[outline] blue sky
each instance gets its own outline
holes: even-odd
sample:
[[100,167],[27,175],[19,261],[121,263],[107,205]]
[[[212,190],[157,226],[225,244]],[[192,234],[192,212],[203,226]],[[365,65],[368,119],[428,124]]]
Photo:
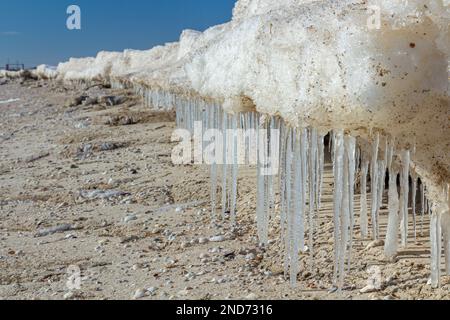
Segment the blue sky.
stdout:
[[[127,48],[140,49],[147,49],[159,44],[178,40],[182,29],[193,29],[202,31],[211,26],[230,21],[235,0],[68,0],[0,0],[0,69],[10,58],[10,62],[21,61],[29,67],[44,63],[54,65],[71,57],[93,56],[100,50],[122,51]],[[67,7],[72,4],[78,5],[81,9],[82,30],[69,31],[66,27],[67,13]]]

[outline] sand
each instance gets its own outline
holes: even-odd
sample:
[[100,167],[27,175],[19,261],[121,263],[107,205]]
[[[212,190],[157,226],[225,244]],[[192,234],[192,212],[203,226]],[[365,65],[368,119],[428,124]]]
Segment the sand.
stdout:
[[[233,229],[228,221],[219,221],[219,225],[213,225],[209,215],[209,169],[202,166],[173,166],[170,156],[173,145],[169,139],[175,127],[173,114],[156,112],[144,107],[139,99],[127,92],[98,87],[87,89],[66,86],[46,81],[12,81],[0,86],[0,100],[21,99],[0,105],[0,299],[333,299],[449,299],[450,278],[443,277],[443,287],[433,290],[427,283],[430,273],[429,260],[428,217],[425,217],[424,235],[419,234],[416,242],[412,241],[407,249],[402,249],[394,261],[385,261],[382,245],[370,248],[371,239],[362,239],[357,228],[354,244],[353,261],[342,293],[331,291],[333,270],[332,180],[330,163],[327,164],[323,206],[319,217],[313,268],[309,267],[309,252],[301,255],[301,270],[296,288],[292,288],[283,275],[283,257],[277,213],[272,220],[270,232],[271,245],[265,249],[258,247],[255,228],[256,174],[254,168],[241,168],[239,179],[238,206],[238,226]],[[104,103],[70,106],[73,99],[84,95],[91,97],[106,96],[122,97],[123,103],[112,107]],[[380,287],[371,292],[361,293],[374,276]],[[382,235],[386,230],[387,212],[385,206],[380,214]],[[359,195],[355,196],[355,211],[359,211]]]

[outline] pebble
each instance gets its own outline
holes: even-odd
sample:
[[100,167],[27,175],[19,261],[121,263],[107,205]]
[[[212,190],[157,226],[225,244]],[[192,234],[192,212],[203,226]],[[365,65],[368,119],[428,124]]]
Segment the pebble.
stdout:
[[212,237],[208,240],[211,242],[222,242],[226,240],[224,236],[215,236],[213,237]]
[[205,259],[209,258],[209,255],[205,253],[201,253],[203,254],[200,254],[199,258],[201,259]]
[[256,294],[252,293],[251,293],[244,298],[247,300],[257,300],[258,298],[258,296]]
[[246,255],[245,260],[250,261],[250,260],[254,260],[256,256],[254,255],[256,254],[250,253]]
[[185,289],[180,291],[179,291],[177,295],[180,296],[187,296],[189,294],[189,290]]
[[362,294],[375,292],[380,290],[380,288],[378,288],[372,284],[370,284],[360,290],[360,294],[361,292]]
[[133,297],[133,299],[137,300],[142,298],[145,297],[146,293],[146,291],[142,289],[138,289],[135,293]]
[[384,246],[384,240],[375,240],[368,244],[368,247],[367,245],[366,250],[373,248]]
[[157,290],[157,288],[153,287],[151,287],[147,289],[147,292],[151,295],[153,296],[153,294],[154,296]]
[[125,217],[123,221],[125,222],[123,223],[129,223],[129,222],[137,220],[137,217],[134,215],[129,215]]
[[74,292],[71,291],[69,292],[65,294],[64,293],[63,299],[65,300],[69,300],[74,298],[75,296]]
[[206,238],[202,237],[198,239],[198,243],[201,244],[205,244],[209,242],[210,241]]

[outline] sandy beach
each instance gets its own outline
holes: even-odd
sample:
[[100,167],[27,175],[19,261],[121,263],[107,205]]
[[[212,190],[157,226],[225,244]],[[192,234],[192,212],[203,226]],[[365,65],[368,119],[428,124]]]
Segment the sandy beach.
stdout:
[[[442,277],[442,288],[434,289],[427,283],[430,275],[429,217],[424,218],[423,235],[419,224],[417,241],[411,232],[409,248],[401,249],[395,260],[387,261],[383,254],[383,243],[362,239],[357,226],[352,262],[342,294],[331,289],[333,273],[332,171],[330,162],[326,164],[323,203],[315,235],[314,264],[310,267],[310,250],[301,255],[301,270],[296,288],[292,288],[283,275],[283,248],[280,238],[278,207],[270,224],[270,245],[266,248],[259,247],[256,232],[256,172],[254,168],[240,168],[239,174],[237,227],[232,228],[228,220],[213,224],[210,217],[209,190],[209,172],[206,166],[173,166],[171,159],[173,145],[170,141],[175,125],[175,113],[153,111],[144,106],[140,98],[125,90],[114,90],[98,86],[87,88],[65,86],[56,82],[41,80],[9,80],[0,86],[0,299],[307,299],[450,299],[450,278]],[[386,231],[387,209],[384,205],[380,219],[382,239]],[[379,286],[372,290],[361,290],[376,280]],[[359,194],[355,194],[355,212],[359,212]],[[79,281],[75,290],[71,285],[73,279]]]

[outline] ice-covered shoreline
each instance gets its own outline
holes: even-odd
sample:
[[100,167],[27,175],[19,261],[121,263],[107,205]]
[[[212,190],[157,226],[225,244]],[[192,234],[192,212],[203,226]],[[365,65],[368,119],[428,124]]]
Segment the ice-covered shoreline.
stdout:
[[[107,82],[117,86],[131,86],[142,92],[149,99],[173,108],[183,101],[195,103],[196,99],[211,100],[230,113],[250,111],[281,117],[290,126],[295,128],[312,127],[323,133],[335,130],[358,138],[360,146],[372,145],[366,151],[374,163],[387,159],[387,144],[393,148],[393,162],[401,169],[408,169],[402,180],[411,172],[418,175],[427,187],[427,196],[433,203],[433,213],[449,215],[448,184],[450,180],[450,163],[449,158],[450,134],[449,127],[448,64],[450,49],[449,26],[449,5],[440,0],[388,1],[295,1],[241,0],[236,4],[232,22],[211,28],[202,33],[190,30],[183,32],[179,42],[156,47],[147,51],[101,52],[94,58],[72,59],[59,65],[56,70],[42,66],[36,72],[37,76],[72,82]],[[380,9],[381,29],[371,29],[367,24],[372,4]],[[339,133],[339,143],[346,143]]]

